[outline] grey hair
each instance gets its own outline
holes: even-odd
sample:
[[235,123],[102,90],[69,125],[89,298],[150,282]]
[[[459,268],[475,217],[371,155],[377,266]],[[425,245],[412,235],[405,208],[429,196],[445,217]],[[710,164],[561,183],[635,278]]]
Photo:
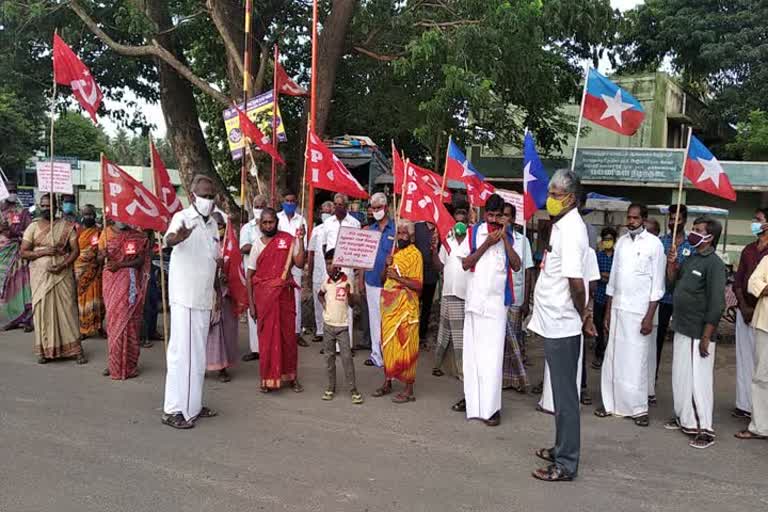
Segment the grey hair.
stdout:
[[198,174],[194,176],[194,177],[191,183],[191,189],[193,193],[199,183],[204,181],[210,183],[215,189],[215,182],[211,177],[204,174]]
[[321,204],[321,208],[328,208],[333,209],[334,205],[332,201],[326,201]]
[[387,206],[387,198],[385,194],[381,192],[377,192],[372,195],[370,201],[370,206]]
[[342,193],[336,193],[334,196],[334,201],[339,198],[343,199],[346,204],[350,203],[349,202],[349,199],[347,195]]
[[578,198],[581,188],[581,183],[577,174],[569,169],[558,169],[549,181],[549,190],[551,190],[555,187],[561,189],[567,193],[573,194]]
[[253,197],[253,199],[252,203],[254,208],[264,208],[267,204],[267,199],[265,195],[263,194],[258,194]]
[[408,229],[407,230],[410,235],[414,235],[415,233],[415,226],[413,222],[409,220],[405,219],[399,219],[399,220],[397,224],[398,231],[401,227],[402,228]]

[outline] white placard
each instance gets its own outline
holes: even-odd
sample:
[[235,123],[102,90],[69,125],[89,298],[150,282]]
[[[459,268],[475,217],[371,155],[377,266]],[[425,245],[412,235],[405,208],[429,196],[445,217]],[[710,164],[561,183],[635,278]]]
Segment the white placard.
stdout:
[[334,252],[334,257],[333,262],[334,266],[369,270],[374,268],[377,254],[382,232],[378,230],[371,230],[344,226],[340,228]]
[[502,197],[505,202],[514,205],[516,210],[516,215],[515,224],[522,226],[525,226],[524,211],[524,198],[522,194],[513,191],[501,189],[496,189],[495,193]]
[[53,162],[53,190],[51,190],[51,161],[36,162],[38,189],[40,193],[52,193],[73,194],[72,173],[70,163],[64,162]]

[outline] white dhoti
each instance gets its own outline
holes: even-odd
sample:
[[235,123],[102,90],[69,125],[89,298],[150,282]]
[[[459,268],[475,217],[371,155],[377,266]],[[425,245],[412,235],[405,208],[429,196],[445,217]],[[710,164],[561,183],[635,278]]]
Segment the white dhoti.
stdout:
[[756,364],[753,379],[752,388],[753,410],[752,419],[749,426],[749,431],[755,434],[768,436],[768,332],[760,330],[755,332],[756,350]]
[[371,344],[371,353],[370,358],[378,368],[383,366],[383,360],[381,350],[381,321],[380,305],[382,288],[373,286],[366,283],[365,287],[368,309]]
[[322,282],[312,282],[312,290],[314,310],[315,326],[315,336],[323,336],[324,321],[323,318],[323,308],[319,298],[318,294],[323,283]]
[[501,410],[502,378],[504,347],[506,331],[506,314],[495,317],[482,316],[476,313],[466,312],[463,331],[463,372],[464,396],[466,403],[466,415],[468,419],[477,418],[488,420],[497,412]]
[[170,307],[171,311],[171,336],[166,354],[167,366],[164,406],[163,410],[167,414],[181,413],[187,421],[197,417],[201,411],[203,385],[206,368],[206,345],[210,324],[211,310],[192,309],[172,303]]
[[735,407],[747,412],[752,412],[752,400],[751,391],[752,381],[755,365],[755,331],[753,327],[745,323],[744,319],[741,312],[737,310],[736,317],[735,331],[736,359],[736,396]]
[[[554,414],[554,402],[548,364],[545,362],[542,392],[538,405],[542,410],[550,414]],[[580,353],[578,362],[576,383],[577,393],[580,399],[582,372],[582,359],[584,356],[584,338],[582,334],[581,339]]]
[[609,414],[628,417],[639,417],[648,414],[648,354],[650,345],[656,341],[651,334],[645,336],[640,333],[643,315],[622,310],[612,309],[609,337],[601,373],[601,391],[603,406]]
[[695,432],[701,430],[714,435],[712,424],[714,401],[713,385],[715,354],[715,342],[710,342],[708,350],[710,356],[702,358],[699,351],[699,340],[676,333],[674,338],[672,375],[673,395],[675,414],[684,430]]
[[294,279],[299,288],[294,288],[295,310],[295,333],[299,336],[302,332],[302,314],[301,289],[303,272],[294,267],[291,272]]
[[657,346],[656,342],[658,329],[658,325],[654,325],[651,335],[651,343],[649,344],[648,357],[648,397],[655,397],[656,393],[655,394],[656,373],[657,365],[656,361],[657,353]]
[[257,323],[250,315],[250,313],[247,314],[248,319],[249,333],[249,345],[251,353],[259,353],[259,347],[258,332]]

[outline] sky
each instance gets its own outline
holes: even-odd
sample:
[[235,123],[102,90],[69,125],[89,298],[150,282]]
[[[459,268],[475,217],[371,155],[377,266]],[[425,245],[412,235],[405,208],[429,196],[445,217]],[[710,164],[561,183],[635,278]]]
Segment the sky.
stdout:
[[[155,104],[141,102],[143,106],[140,106],[148,120],[156,126],[152,131],[152,136],[156,139],[165,137],[166,131],[166,127],[161,108],[159,103]],[[634,7],[643,3],[644,0],[611,0],[611,5],[623,11]],[[108,135],[113,136],[118,129],[118,125],[109,118],[105,117],[100,120],[104,129]],[[118,107],[117,103],[105,100],[107,110]],[[130,91],[126,94],[132,99],[136,99]]]

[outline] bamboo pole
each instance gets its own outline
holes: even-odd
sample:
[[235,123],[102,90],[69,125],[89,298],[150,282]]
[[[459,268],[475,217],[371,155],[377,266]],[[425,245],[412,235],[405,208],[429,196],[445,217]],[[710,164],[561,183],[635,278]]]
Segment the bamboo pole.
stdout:
[[[250,52],[252,47],[251,28],[252,0],[245,0],[244,35],[245,39],[244,44],[243,69],[243,84],[244,110],[247,117],[248,114],[248,102],[251,90],[251,75],[250,77],[251,65]],[[245,219],[247,207],[246,203],[247,185],[247,163],[246,152],[244,149],[241,156],[241,224]],[[249,144],[244,138],[243,142],[245,147]]]
[[[55,218],[54,201],[54,182],[53,178],[54,166],[54,151],[55,147],[54,140],[55,111],[57,92],[57,87],[56,74],[54,65],[53,72],[53,85],[51,105],[50,142],[50,166],[49,170],[50,174],[49,204],[50,208],[49,226],[51,246],[55,251],[56,243],[54,235]],[[54,346],[56,346],[56,338],[58,330],[56,326],[56,294],[52,294],[53,306],[51,309],[51,335]],[[58,260],[58,256],[55,254],[50,258],[55,264]],[[59,33],[57,28],[54,35]]]
[[[312,46],[311,69],[310,115],[309,118],[310,133],[316,133],[317,101],[317,80],[318,58],[318,35],[317,31],[319,19],[318,6],[319,0],[313,0],[312,23]],[[307,236],[311,238],[311,233],[313,228],[314,214],[314,186],[310,181],[308,192],[309,196],[308,207],[308,211],[302,212],[307,220],[307,225],[308,231]],[[305,154],[305,170],[303,179],[306,183],[306,151]],[[309,137],[307,137],[307,146],[309,143]]]
[[[167,351],[168,343],[168,317],[166,305],[165,270],[164,269],[162,239],[159,233],[155,231],[156,239],[158,244],[160,261],[161,283],[162,319],[163,317],[163,342],[164,350]],[[149,137],[150,162],[152,170],[153,182],[153,188],[156,194],[163,201],[162,191],[158,191],[158,184],[156,179],[155,168],[154,153],[152,150],[152,139],[150,133]],[[150,272],[152,264],[152,250],[149,251],[150,265]]]
[[671,248],[676,248],[676,238],[680,214],[680,210],[682,201],[682,194],[688,155],[692,134],[692,127],[690,127],[685,150],[678,187],[677,206],[675,216],[675,224],[673,230]]
[[[273,58],[273,89],[272,130],[272,145],[276,156],[278,149],[278,101],[279,97],[278,84],[277,68],[279,56],[279,49],[277,44],[275,44]],[[270,193],[272,207],[275,208],[276,204],[276,180],[277,164],[276,157],[272,155],[271,164],[271,170]]]
[[578,120],[576,136],[571,165],[571,170],[572,172],[575,168],[576,159],[581,130],[583,122],[584,107],[587,89],[590,67],[589,63],[585,67],[585,72],[583,89],[581,101],[580,112]]
[[[447,175],[448,167],[447,169],[448,158],[448,154],[450,147],[452,143],[452,136],[449,136],[449,142],[446,149],[445,166],[444,170],[442,183],[441,188],[441,196],[440,200],[442,201],[446,186],[447,182]],[[434,170],[437,171],[437,169]]]

